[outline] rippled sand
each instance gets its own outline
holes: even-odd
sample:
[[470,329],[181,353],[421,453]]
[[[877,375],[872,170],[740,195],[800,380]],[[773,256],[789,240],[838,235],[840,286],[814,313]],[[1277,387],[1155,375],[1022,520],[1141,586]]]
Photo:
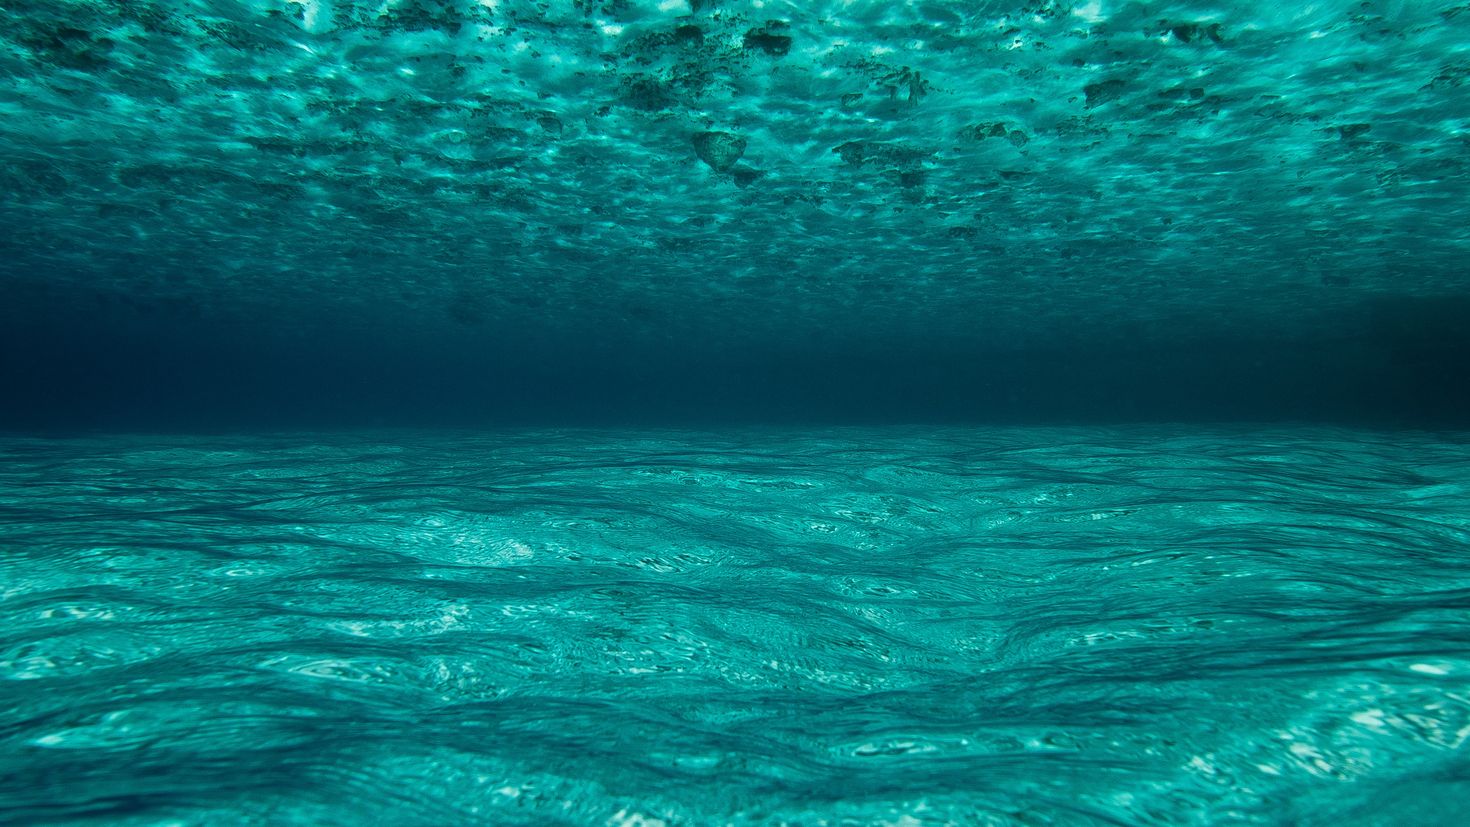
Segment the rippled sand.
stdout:
[[1461,435],[1306,429],[1133,428],[690,432],[544,431],[462,434],[416,432],[0,440],[0,822],[168,823],[753,825],[1470,824],[1470,443]]

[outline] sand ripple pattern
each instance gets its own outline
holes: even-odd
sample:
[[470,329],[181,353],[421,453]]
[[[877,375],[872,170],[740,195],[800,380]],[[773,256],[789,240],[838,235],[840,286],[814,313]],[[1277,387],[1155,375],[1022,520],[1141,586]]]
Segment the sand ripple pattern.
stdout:
[[1098,428],[429,432],[0,440],[0,822],[147,824],[903,825],[1470,824],[1470,442],[1463,435],[1307,429]]

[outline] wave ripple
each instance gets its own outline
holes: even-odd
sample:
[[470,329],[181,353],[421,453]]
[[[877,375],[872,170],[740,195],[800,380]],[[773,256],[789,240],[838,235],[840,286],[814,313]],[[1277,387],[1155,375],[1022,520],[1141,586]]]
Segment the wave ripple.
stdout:
[[1457,436],[1306,429],[1137,428],[616,431],[421,432],[0,440],[0,822],[167,823],[754,825],[1470,824],[1470,553],[1470,446]]

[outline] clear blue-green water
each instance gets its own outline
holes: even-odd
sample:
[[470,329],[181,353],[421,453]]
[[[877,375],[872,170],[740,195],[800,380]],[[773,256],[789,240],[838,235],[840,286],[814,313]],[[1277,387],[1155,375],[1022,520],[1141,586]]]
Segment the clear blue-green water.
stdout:
[[0,820],[9,823],[211,824],[980,825],[1457,825],[1470,816],[1470,446],[1463,434],[1282,426],[956,427],[837,429],[399,431],[212,436],[7,437],[0,446]]
[[1470,824],[1470,62],[1470,1],[1448,0],[0,0],[0,824],[712,827],[1150,826],[1459,827]]

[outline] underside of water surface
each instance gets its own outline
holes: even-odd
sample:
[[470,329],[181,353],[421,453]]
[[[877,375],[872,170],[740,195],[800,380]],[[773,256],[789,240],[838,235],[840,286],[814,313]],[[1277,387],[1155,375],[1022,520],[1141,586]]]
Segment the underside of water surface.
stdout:
[[1024,414],[1080,397],[1068,416],[1102,408],[1136,416],[1117,396],[1171,416],[1235,410],[1257,395],[1285,407],[1460,412],[1467,400],[1470,128],[1470,10],[1455,0],[1337,0],[1315,3],[1034,0],[787,2],[720,0],[171,0],[7,0],[0,8],[0,274],[5,374],[54,420],[160,415],[186,400],[217,418],[245,404],[278,411],[325,383],[343,411],[378,408],[391,420],[402,394],[477,416],[567,417],[587,386],[610,405],[635,409],[649,393],[709,415],[775,398],[830,416],[907,395],[920,411],[970,418],[1010,406]]

